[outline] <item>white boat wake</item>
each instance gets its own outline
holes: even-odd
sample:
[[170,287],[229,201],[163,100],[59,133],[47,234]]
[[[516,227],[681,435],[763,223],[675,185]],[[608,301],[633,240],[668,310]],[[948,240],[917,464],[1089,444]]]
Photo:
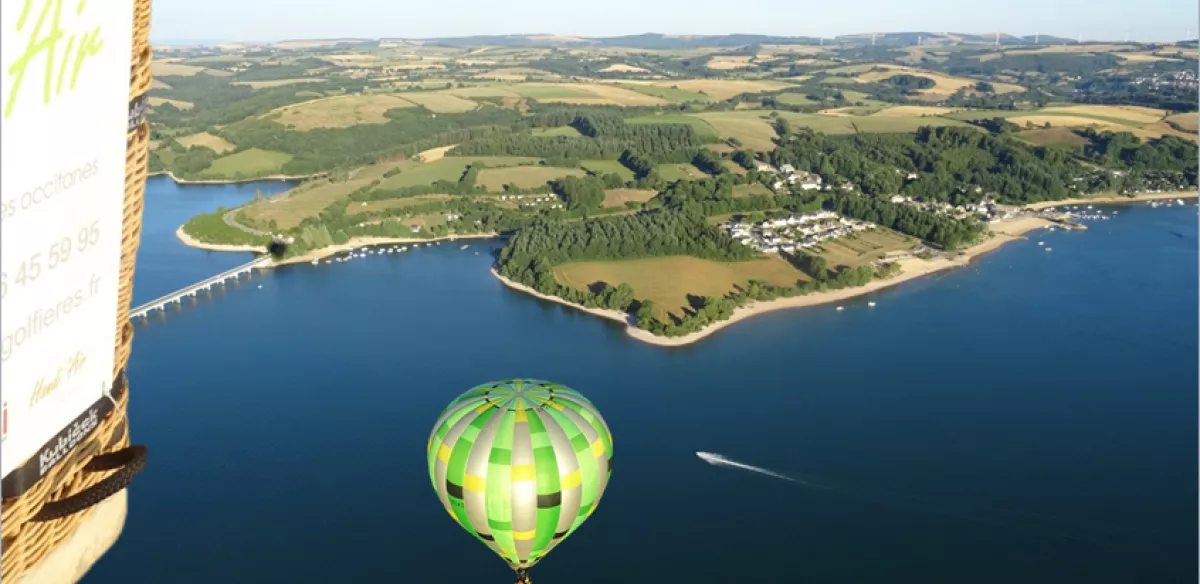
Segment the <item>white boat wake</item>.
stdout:
[[924,499],[905,494],[866,490],[844,486],[838,487],[800,479],[767,469],[737,461],[716,453],[697,451],[697,457],[713,466],[740,469],[801,485],[805,487],[849,497],[883,506],[901,509],[922,514],[933,514],[1010,529],[1031,530],[1051,538],[1056,537],[1110,546],[1116,542],[1099,541],[1091,537],[1081,537],[1080,532],[1086,532],[1090,535],[1164,535],[1153,530],[1105,525],[1084,524],[1043,515],[1012,510],[996,509],[971,509],[955,508],[944,501]]
[[712,465],[743,469],[749,471],[796,483],[809,485],[809,483],[763,468],[735,461],[723,456],[723,455],[701,451],[695,453],[699,458]]

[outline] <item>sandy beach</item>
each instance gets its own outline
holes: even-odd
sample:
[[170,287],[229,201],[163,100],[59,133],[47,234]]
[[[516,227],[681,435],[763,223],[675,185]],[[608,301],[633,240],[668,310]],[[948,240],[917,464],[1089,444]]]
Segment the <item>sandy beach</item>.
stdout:
[[1122,204],[1158,200],[1196,198],[1200,195],[1195,191],[1179,191],[1181,192],[1157,193],[1150,193],[1131,196],[1119,195],[1103,195],[1091,197],[1041,202],[1028,205],[1024,208],[1032,210],[1039,210],[1054,207],[1061,207],[1069,205],[1090,204]]
[[239,252],[267,253],[267,249],[263,246],[245,245],[213,244],[200,241],[192,237],[185,232],[182,225],[175,232],[176,237],[185,245],[190,247],[212,251]]
[[816,293],[764,302],[752,302],[735,310],[729,319],[712,324],[699,331],[678,337],[659,336],[633,326],[626,314],[612,310],[589,308],[555,297],[542,294],[528,287],[503,277],[494,268],[491,273],[508,287],[526,292],[540,298],[575,308],[591,314],[626,324],[626,333],[631,337],[640,341],[660,346],[682,346],[696,342],[738,322],[769,312],[786,309],[812,306],[845,300],[873,292],[948,269],[967,265],[973,259],[1015,240],[1024,239],[1023,234],[1032,230],[1053,225],[1049,221],[1034,217],[1022,217],[994,224],[991,228],[992,236],[987,240],[963,251],[960,255],[952,259],[944,258],[929,260],[917,258],[907,258],[896,261],[901,267],[901,273],[887,280],[873,280],[865,286]]

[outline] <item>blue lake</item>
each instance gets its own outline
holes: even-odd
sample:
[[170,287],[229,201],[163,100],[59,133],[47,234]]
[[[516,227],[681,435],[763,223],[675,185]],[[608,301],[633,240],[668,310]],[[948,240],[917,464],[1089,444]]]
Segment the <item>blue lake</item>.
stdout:
[[[541,377],[571,385],[594,400],[614,433],[614,473],[597,513],[532,571],[538,584],[630,582],[1083,583],[1194,582],[1197,556],[1197,217],[1195,207],[1156,209],[1139,206],[1081,232],[1040,232],[985,256],[971,266],[919,280],[852,302],[840,313],[827,306],[773,313],[740,323],[692,346],[668,350],[631,340],[618,325],[506,289],[487,272],[497,241],[442,246],[330,265],[299,265],[263,273],[138,325],[130,368],[132,437],[150,448],[150,464],[132,485],[129,517],[120,540],[83,581],[87,584],[253,582],[512,582],[509,568],[446,516],[429,482],[424,449],[433,423],[448,400],[477,383],[507,377]],[[192,215],[286,188],[285,184],[179,187],[159,178],[150,180],[134,304],[245,262],[247,255],[191,251],[174,240],[174,229]],[[804,480],[805,484],[703,463],[693,453],[703,449]]]

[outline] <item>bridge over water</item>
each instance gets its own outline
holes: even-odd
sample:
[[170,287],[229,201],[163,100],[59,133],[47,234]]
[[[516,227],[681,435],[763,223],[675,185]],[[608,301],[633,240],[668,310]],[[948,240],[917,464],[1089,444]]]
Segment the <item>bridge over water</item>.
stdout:
[[214,286],[240,278],[243,274],[247,274],[270,263],[271,259],[270,255],[265,255],[194,284],[169,293],[137,307],[131,310],[130,318],[144,317],[153,311],[163,309],[169,304],[180,301],[187,296],[193,296],[200,291],[210,289]]

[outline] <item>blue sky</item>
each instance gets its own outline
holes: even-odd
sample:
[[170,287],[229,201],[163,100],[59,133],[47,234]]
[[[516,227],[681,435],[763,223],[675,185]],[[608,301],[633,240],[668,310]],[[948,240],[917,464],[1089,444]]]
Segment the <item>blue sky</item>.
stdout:
[[549,33],[588,36],[611,36],[649,32],[673,34],[751,33],[806,36],[825,36],[876,31],[944,31],[978,33],[999,31],[1020,35],[1041,32],[1074,38],[1081,33],[1088,39],[1120,40],[1127,34],[1134,40],[1178,40],[1189,28],[1194,39],[1200,14],[1196,0],[901,0],[613,0],[592,1],[584,0],[337,0],[154,0],[152,39],[157,42],[182,41],[271,41],[302,38],[389,37],[419,38],[489,34]]

